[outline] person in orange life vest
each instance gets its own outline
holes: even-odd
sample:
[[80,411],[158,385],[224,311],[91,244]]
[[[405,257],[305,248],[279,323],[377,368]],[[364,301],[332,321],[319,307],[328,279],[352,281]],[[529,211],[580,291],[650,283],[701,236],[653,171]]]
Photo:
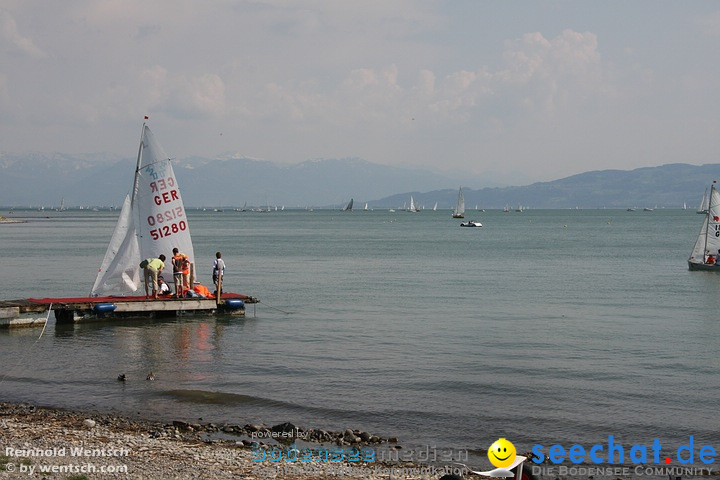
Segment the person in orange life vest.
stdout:
[[706,251],[706,259],[705,263],[708,264],[715,264],[716,262],[716,257],[712,254]]
[[188,257],[183,253],[179,253],[178,248],[173,248],[173,255],[172,259],[174,280],[176,293],[176,296],[182,296],[183,289],[188,289],[190,284],[189,279],[189,273],[190,262]]

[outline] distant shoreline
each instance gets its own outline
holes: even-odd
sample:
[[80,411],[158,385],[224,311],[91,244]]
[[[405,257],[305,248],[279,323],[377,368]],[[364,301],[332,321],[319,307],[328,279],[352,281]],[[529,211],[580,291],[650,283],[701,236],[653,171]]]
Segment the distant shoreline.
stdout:
[[2,216],[0,216],[0,224],[21,223],[26,223],[26,220],[24,220],[9,218]]

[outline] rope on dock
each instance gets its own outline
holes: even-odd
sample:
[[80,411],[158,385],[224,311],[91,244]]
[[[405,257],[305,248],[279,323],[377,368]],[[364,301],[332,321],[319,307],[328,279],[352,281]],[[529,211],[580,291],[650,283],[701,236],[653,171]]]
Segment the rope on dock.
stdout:
[[42,336],[45,330],[49,319],[50,313],[52,310],[52,304],[51,302],[48,308],[48,314],[47,314],[43,328],[38,338],[35,343],[37,343]]
[[[31,352],[34,347],[38,342],[41,338],[46,328],[52,308],[52,303],[50,303],[48,309],[48,313],[45,320],[43,328],[39,336],[38,337],[29,348],[24,356],[19,360],[18,365],[23,364]],[[0,386],[4,382],[8,375],[7,369],[0,380]]]

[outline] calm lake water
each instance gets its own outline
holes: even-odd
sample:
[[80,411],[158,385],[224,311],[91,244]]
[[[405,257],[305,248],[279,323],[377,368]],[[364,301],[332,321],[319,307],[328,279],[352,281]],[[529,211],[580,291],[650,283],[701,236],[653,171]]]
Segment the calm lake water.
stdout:
[[[262,302],[243,319],[186,316],[176,320],[99,323],[56,328],[53,317],[39,341],[40,328],[0,331],[0,353],[3,365],[0,399],[56,406],[108,410],[157,419],[202,419],[215,422],[275,424],[288,421],[307,428],[358,428],[384,436],[396,436],[408,444],[483,450],[499,437],[509,438],[521,452],[535,445],[607,443],[608,435],[625,444],[650,444],[655,437],[672,449],[694,437],[695,445],[711,444],[720,451],[718,424],[720,381],[720,275],[688,271],[686,263],[703,219],[693,211],[568,210],[511,212],[470,212],[467,218],[482,221],[484,228],[460,228],[449,212],[393,213],[382,211],[188,212],[200,281],[209,285],[213,253],[220,249],[227,264],[226,290],[254,295]],[[0,273],[3,279],[2,299],[88,295],[114,226],[117,212],[15,212],[29,217],[27,223],[0,225]],[[115,381],[119,372],[128,375],[126,384]],[[144,381],[151,370],[158,380]]]

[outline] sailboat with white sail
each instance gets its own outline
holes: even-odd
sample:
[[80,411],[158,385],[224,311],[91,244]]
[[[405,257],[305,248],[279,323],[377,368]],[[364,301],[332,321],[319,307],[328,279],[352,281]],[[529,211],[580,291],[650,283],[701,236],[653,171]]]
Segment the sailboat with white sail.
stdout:
[[458,194],[457,202],[454,212],[453,210],[452,218],[464,218],[465,206],[464,196],[462,190],[460,186]]
[[161,253],[170,258],[172,249],[177,248],[192,260],[194,256],[188,221],[176,178],[170,160],[144,122],[131,192],[126,196],[116,225],[89,297],[49,298],[24,299],[21,307],[10,313],[9,321],[14,324],[33,325],[35,320],[27,315],[53,310],[57,324],[74,323],[89,320],[177,315],[181,313],[198,312],[245,316],[245,303],[258,303],[257,299],[250,296],[222,291],[222,280],[218,284],[220,294],[214,295],[207,288],[197,284],[193,286],[193,270],[191,265],[190,291],[185,295],[173,298],[162,296],[149,299],[147,295],[130,295],[140,288],[140,264],[142,259],[159,258]]
[[708,213],[708,209],[709,199],[707,189],[706,189],[704,193],[698,209],[696,212],[698,214],[706,214]]
[[143,123],[140,145],[131,193],[126,196],[118,221],[91,292],[92,297],[96,296],[133,293],[140,288],[140,261],[146,258],[157,258],[161,253],[169,258],[173,248],[177,248],[194,262],[194,254],[189,225],[177,180],[169,158],[147,125]]
[[708,197],[708,210],[706,214],[697,239],[688,261],[689,270],[720,271],[720,264],[718,264],[718,257],[720,254],[720,194],[716,188],[714,182],[710,189],[710,193]]
[[413,197],[411,194],[410,199],[410,205],[408,209],[407,210],[408,212],[415,213],[419,212],[420,211],[416,208]]

